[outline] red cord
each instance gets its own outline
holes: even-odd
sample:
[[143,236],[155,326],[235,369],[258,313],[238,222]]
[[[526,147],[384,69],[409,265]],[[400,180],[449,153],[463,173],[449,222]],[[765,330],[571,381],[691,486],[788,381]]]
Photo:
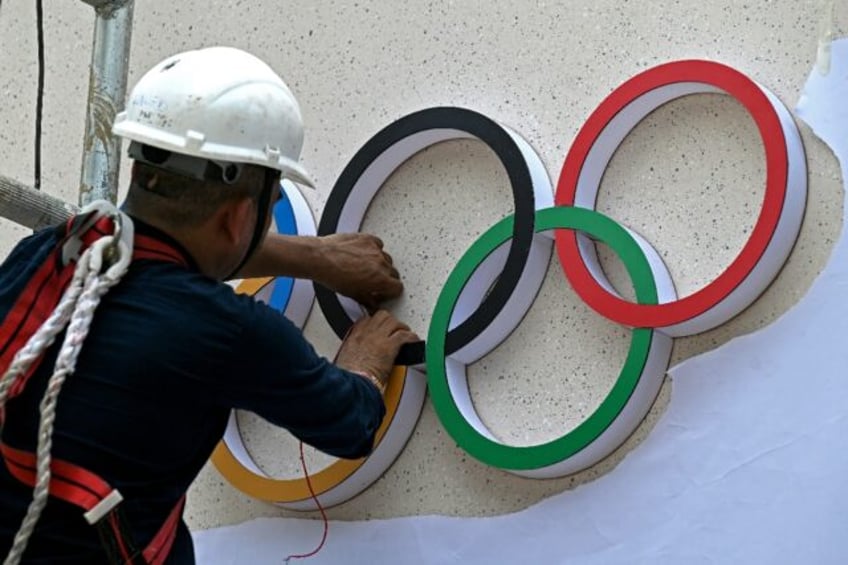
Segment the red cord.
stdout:
[[[305,463],[304,448],[302,440],[299,444],[299,449],[301,465],[310,494],[316,505],[321,515],[323,524],[323,532],[321,540],[317,547],[311,552],[304,554],[291,554],[285,558],[284,563],[288,564],[293,559],[304,559],[316,555],[323,547],[326,541],[328,534],[329,523],[324,509],[314,491],[308,471]],[[342,346],[351,332],[349,329],[342,341]],[[338,353],[333,361],[335,363]]]
[[285,563],[287,563],[292,559],[302,559],[314,556],[322,549],[327,539],[329,524],[325,511],[314,491],[305,461],[303,442],[300,442],[299,448],[300,450],[300,459],[302,468],[311,497],[315,502],[321,515],[323,523],[323,534],[320,542],[314,550],[308,553],[302,554],[294,554],[290,555],[285,558]]
[[118,524],[115,512],[114,511],[109,513],[108,520],[120,552],[125,563],[130,563],[131,558],[127,549],[124,544],[124,540]]

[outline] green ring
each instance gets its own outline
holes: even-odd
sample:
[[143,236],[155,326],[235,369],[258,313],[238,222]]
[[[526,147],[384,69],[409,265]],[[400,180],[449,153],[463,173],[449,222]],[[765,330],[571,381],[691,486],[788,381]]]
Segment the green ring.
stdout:
[[[445,365],[445,341],[450,319],[461,291],[479,265],[498,247],[512,237],[513,217],[509,216],[498,222],[473,243],[450,274],[438,298],[430,323],[426,345],[426,362],[428,386],[436,413],[446,430],[462,449],[485,464],[507,470],[532,470],[544,468],[565,460],[590,445],[613,423],[627,403],[639,382],[647,361],[653,337],[653,330],[648,328],[633,329],[631,344],[623,367],[611,391],[596,410],[583,422],[567,434],[544,444],[522,447],[504,445],[481,435],[462,415],[450,392]],[[536,232],[562,228],[578,230],[608,245],[620,258],[633,282],[637,302],[641,304],[658,304],[655,279],[647,258],[635,239],[621,226],[609,218],[593,210],[569,207],[552,207],[536,211]]]

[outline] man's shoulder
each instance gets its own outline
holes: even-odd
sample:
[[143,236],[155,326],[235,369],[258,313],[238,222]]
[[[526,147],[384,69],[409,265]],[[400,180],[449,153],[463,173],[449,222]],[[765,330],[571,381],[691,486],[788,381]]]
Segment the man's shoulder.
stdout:
[[39,254],[39,250],[43,250],[41,254],[45,255],[52,250],[55,245],[59,240],[59,236],[57,227],[49,227],[37,231],[19,240],[14,246],[10,252],[2,262],[7,266],[15,263],[24,262],[29,262],[36,259],[35,255]]

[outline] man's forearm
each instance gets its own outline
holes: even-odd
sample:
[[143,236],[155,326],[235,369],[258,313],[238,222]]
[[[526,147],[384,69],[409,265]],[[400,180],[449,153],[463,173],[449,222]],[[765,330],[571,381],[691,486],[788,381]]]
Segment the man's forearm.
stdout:
[[351,298],[371,310],[376,309],[381,302],[398,297],[402,293],[403,287],[391,257],[384,251],[382,242],[373,235],[358,233],[331,234],[323,237],[282,235],[269,233],[254,255],[235,277],[244,278],[287,276],[315,281],[338,293]]
[[314,280],[319,275],[322,256],[320,251],[321,243],[320,238],[312,236],[294,236],[269,233],[251,258],[234,278],[249,278],[273,276],[284,276]]

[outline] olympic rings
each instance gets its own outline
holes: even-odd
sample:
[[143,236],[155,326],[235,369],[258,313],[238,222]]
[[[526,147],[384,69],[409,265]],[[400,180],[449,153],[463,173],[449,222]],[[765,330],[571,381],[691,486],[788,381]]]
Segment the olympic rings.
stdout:
[[[401,351],[394,369],[386,395],[387,416],[379,430],[372,456],[356,461],[339,461],[311,477],[320,501],[327,506],[345,501],[365,489],[389,467],[407,442],[421,411],[427,386],[440,421],[459,446],[484,463],[527,477],[548,478],[574,473],[593,465],[618,447],[637,427],[653,403],[669,363],[673,337],[702,332],[722,324],[750,305],[775,278],[797,239],[806,201],[806,162],[800,134],[788,110],[774,94],[732,68],[708,61],[679,61],[652,68],[627,81],[606,98],[581,128],[563,164],[554,200],[545,167],[531,146],[513,131],[472,110],[440,107],[423,110],[401,118],[376,134],[355,155],[343,171],[330,194],[317,231],[319,235],[358,230],[371,200],[390,174],[412,155],[435,143],[456,138],[478,138],[493,149],[508,172],[516,211],[485,232],[459,260],[439,295],[425,342]],[[677,298],[671,278],[657,251],[639,235],[594,210],[600,181],[614,151],[636,124],[656,108],[678,97],[704,92],[723,92],[736,98],[751,114],[764,141],[767,169],[764,203],[750,238],[732,264],[712,282],[690,296]],[[634,327],[630,350],[615,385],[599,407],[575,429],[539,446],[513,447],[498,442],[475,413],[464,368],[488,353],[510,334],[532,304],[544,278],[553,247],[549,232],[554,230],[558,254],[569,283],[591,308],[613,321]],[[304,479],[280,480],[265,475],[251,459],[240,436],[234,415],[212,460],[225,477],[247,494],[294,509],[314,509]],[[602,240],[618,254],[635,286],[636,304],[618,297],[601,269],[592,239]],[[319,304],[332,329],[341,337],[363,311],[359,306],[315,284]],[[293,296],[298,283],[277,282],[270,296],[270,305],[303,323],[313,300],[311,293]],[[286,187],[290,207],[277,210],[277,227],[291,233],[315,233],[290,217],[309,211],[297,189]],[[262,298],[270,279],[243,282],[239,289]],[[414,369],[423,365],[426,352],[427,381]]]
[[[532,147],[516,133],[480,114],[467,109],[443,107],[423,110],[403,117],[377,133],[356,153],[339,177],[328,198],[318,228],[319,235],[358,230],[369,204],[378,190],[394,170],[413,155],[433,144],[452,139],[476,138],[487,144],[496,154],[506,169],[512,187],[515,211],[514,238],[491,291],[451,328],[447,338],[447,349],[452,354],[477,339],[491,324],[515,290],[533,245],[546,245],[533,236],[533,210],[552,205],[550,181],[543,163]],[[355,319],[363,314],[358,305],[316,284],[316,295],[324,316],[340,338],[346,334]],[[405,346],[396,360],[398,364],[415,366],[424,363],[424,344],[419,343]]]
[[[660,388],[670,359],[672,338],[650,329],[634,329],[629,353],[616,383],[604,401],[582,424],[562,437],[544,444],[530,447],[512,447],[500,444],[482,422],[473,407],[465,373],[465,363],[446,357],[444,337],[459,295],[481,262],[485,261],[489,254],[507,241],[513,228],[513,217],[507,217],[496,224],[475,241],[450,274],[435,306],[427,339],[427,379],[432,401],[438,417],[450,435],[464,450],[484,463],[529,477],[548,478],[574,473],[594,464],[623,442],[648,412]],[[634,284],[637,300],[642,304],[656,304],[659,296],[674,299],[674,291],[670,278],[662,262],[649,245],[633,236],[631,232],[599,213],[581,208],[553,207],[536,212],[536,231],[564,228],[580,230],[606,243],[622,260]]]
[[593,246],[572,232],[557,232],[557,248],[564,271],[575,290],[590,307],[611,320],[631,326],[656,328],[676,337],[700,333],[719,326],[744,310],[766,289],[786,261],[798,236],[805,209],[807,182],[806,159],[799,131],[788,110],[775,95],[734,69],[718,63],[705,61],[679,61],[658,66],[631,78],[607,97],[589,118],[578,134],[564,162],[558,184],[556,204],[594,208],[601,178],[613,153],[633,127],[653,110],[674,99],[693,93],[722,91],[732,96],[746,108],[756,123],[765,148],[767,175],[764,203],[750,238],[732,264],[711,283],[689,296],[657,305],[632,304],[614,294],[601,269]]

